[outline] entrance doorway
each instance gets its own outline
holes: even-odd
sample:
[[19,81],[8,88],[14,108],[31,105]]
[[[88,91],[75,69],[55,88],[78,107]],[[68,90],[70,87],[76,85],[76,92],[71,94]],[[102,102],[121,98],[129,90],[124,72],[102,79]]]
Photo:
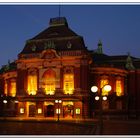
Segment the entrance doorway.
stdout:
[[33,105],[29,105],[29,117],[35,117],[36,113],[36,106],[32,104]]
[[72,105],[67,105],[63,107],[63,114],[64,118],[73,118],[74,112],[74,106]]
[[48,105],[44,107],[44,116],[47,117],[54,117],[54,105]]

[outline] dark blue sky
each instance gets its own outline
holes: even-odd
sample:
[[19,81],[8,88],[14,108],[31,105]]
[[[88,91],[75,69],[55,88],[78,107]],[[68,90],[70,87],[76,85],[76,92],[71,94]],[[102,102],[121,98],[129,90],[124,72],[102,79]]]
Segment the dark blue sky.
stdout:
[[[101,39],[103,44],[103,50],[105,54],[112,55],[124,55],[130,52],[130,54],[136,57],[140,57],[140,5],[61,5],[61,16],[65,16],[67,18],[70,28],[78,34],[83,36],[86,46],[90,49],[96,49],[97,47],[98,40]],[[7,64],[8,60],[12,60],[17,59],[17,55],[23,48],[25,44],[26,40],[27,40],[33,37],[43,30],[48,27],[50,18],[58,16],[58,5],[0,5],[0,61],[0,65]]]

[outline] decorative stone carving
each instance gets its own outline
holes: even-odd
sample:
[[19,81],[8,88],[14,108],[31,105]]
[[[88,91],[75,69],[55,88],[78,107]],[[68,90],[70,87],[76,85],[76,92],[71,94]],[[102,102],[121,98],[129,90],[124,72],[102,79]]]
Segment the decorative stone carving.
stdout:
[[59,57],[55,50],[51,49],[49,49],[42,52],[42,58],[44,59],[48,59],[59,58]]
[[36,51],[36,46],[34,46],[36,45],[32,46],[32,48],[31,48],[33,52]]
[[31,68],[28,70],[28,74],[31,75],[35,75],[37,73],[37,69],[35,68]]
[[64,69],[64,73],[73,73],[73,67],[71,66],[66,66]]
[[67,48],[70,49],[71,49],[72,45],[71,42],[68,42],[67,44]]
[[45,50],[50,49],[55,49],[55,45],[53,41],[49,41],[45,43],[44,48]]

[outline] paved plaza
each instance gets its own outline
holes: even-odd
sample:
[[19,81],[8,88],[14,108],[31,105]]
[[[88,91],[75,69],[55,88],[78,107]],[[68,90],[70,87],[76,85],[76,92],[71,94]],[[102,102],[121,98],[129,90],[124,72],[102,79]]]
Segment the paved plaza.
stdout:
[[[60,121],[58,123],[56,119],[45,119],[37,118],[39,119],[33,118],[28,119],[6,118],[0,118],[0,135],[54,135],[52,136],[57,135],[91,135],[100,135],[99,133],[99,129],[100,129],[98,120],[87,119],[83,120],[66,120],[60,119]],[[104,120],[103,123],[103,131],[102,135],[139,135],[140,133],[140,120]]]

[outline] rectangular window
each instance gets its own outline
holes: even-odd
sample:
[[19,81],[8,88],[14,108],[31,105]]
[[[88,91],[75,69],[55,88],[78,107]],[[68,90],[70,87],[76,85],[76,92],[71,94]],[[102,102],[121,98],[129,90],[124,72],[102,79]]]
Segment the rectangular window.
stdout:
[[76,114],[80,114],[80,108],[76,108]]
[[56,110],[56,114],[60,114],[61,112],[61,110],[57,108]]
[[23,114],[24,112],[24,108],[20,108],[20,114]]
[[42,113],[42,109],[40,108],[38,108],[38,114],[41,114]]
[[28,78],[28,94],[31,95],[36,95],[37,87],[37,76],[35,75],[29,75]]
[[4,88],[4,92],[7,96],[8,90],[8,86],[7,81],[5,81]]
[[72,74],[64,74],[64,93],[67,94],[73,94],[74,86],[74,75]]
[[16,95],[16,81],[11,81],[10,84],[10,95],[13,97],[17,96]]
[[46,94],[48,94],[53,95],[55,91],[55,81],[49,81],[49,83],[46,79],[46,84],[45,88]]

